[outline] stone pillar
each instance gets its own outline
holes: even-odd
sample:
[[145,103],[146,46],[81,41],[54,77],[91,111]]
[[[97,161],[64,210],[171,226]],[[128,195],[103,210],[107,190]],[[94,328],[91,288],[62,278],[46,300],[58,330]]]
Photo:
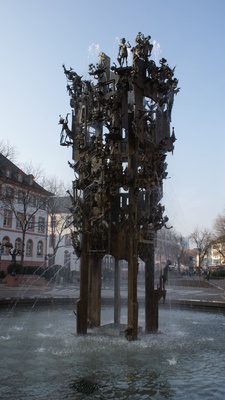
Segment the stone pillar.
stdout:
[[120,322],[121,302],[120,291],[120,264],[118,259],[115,259],[115,265],[114,284],[114,324],[119,326]]

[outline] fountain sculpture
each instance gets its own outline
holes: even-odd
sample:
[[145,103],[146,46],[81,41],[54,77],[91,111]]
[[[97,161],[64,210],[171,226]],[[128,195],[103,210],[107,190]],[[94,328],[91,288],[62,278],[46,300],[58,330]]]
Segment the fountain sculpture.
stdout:
[[[74,191],[72,197],[73,202],[74,230],[72,237],[75,250],[81,260],[80,281],[80,298],[77,303],[77,334],[87,334],[88,321],[94,326],[100,326],[101,304],[101,260],[107,254],[111,254],[115,259],[115,308],[119,309],[119,281],[118,260],[124,259],[128,261],[128,325],[126,331],[127,337],[132,340],[137,339],[138,329],[137,277],[138,271],[138,256],[144,261],[146,270],[145,275],[145,332],[155,332],[158,328],[158,301],[165,293],[161,278],[158,288],[154,289],[154,241],[157,230],[166,225],[168,218],[163,216],[164,208],[161,204],[163,179],[167,176],[166,152],[173,152],[175,139],[174,129],[170,130],[171,114],[175,94],[179,91],[178,81],[174,76],[175,68],[171,69],[164,58],[160,59],[159,66],[151,59],[152,46],[150,39],[139,32],[135,40],[134,48],[122,37],[119,47],[118,59],[119,67],[114,63],[110,68],[110,58],[103,53],[99,54],[99,64],[89,66],[90,80],[83,80],[72,68],[68,69],[62,65],[67,79],[67,89],[71,99],[72,118],[71,129],[68,125],[68,113],[65,119],[60,116],[59,124],[63,124],[59,143],[63,146],[72,146],[74,164],[70,164],[74,169],[76,178],[73,184]],[[132,65],[128,66],[128,51],[132,52]],[[114,314],[114,323],[119,324],[119,311]]]

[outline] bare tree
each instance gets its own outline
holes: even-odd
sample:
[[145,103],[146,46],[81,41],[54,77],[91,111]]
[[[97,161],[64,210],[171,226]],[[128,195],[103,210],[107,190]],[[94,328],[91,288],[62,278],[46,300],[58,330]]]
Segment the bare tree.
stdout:
[[51,197],[49,200],[49,205],[48,209],[49,213],[49,219],[48,228],[50,244],[53,252],[52,257],[52,263],[55,264],[55,259],[57,252],[60,247],[64,247],[63,240],[68,233],[68,230],[71,226],[71,217],[70,219],[71,214],[69,210],[70,204],[70,196],[64,197]]
[[58,177],[54,176],[49,176],[45,174],[43,174],[42,178],[39,180],[38,181],[45,189],[54,194],[54,196],[61,197],[66,196],[67,194],[67,188],[64,181],[58,179]]
[[22,232],[22,247],[20,252],[21,256],[20,261],[23,266],[25,245],[25,241],[27,232],[34,229],[34,217],[38,211],[43,210],[43,214],[45,214],[45,210],[47,206],[47,198],[50,194],[43,190],[41,194],[33,189],[34,188],[24,186],[24,187],[20,189],[16,188],[12,188],[4,187],[4,190],[2,190],[1,199],[2,203],[7,207],[7,209],[11,210],[16,220],[17,226],[21,228]]
[[9,144],[11,143],[7,142],[6,143],[2,140],[0,140],[0,154],[1,154],[9,160],[11,161],[15,161],[17,154],[16,147]]
[[172,230],[168,230],[165,228],[160,229],[162,230],[157,231],[157,239],[156,254],[159,259],[161,264],[161,259],[168,260],[168,259],[172,259],[172,247],[173,243],[172,236]]
[[60,181],[57,177],[54,176],[50,177],[45,177],[43,183],[46,188],[55,195],[50,197],[48,204],[48,231],[50,244],[53,252],[51,259],[51,262],[54,266],[57,252],[60,247],[64,247],[63,243],[62,243],[68,233],[68,228],[71,228],[71,214],[70,210],[71,206],[71,200],[67,193],[66,186],[65,188],[64,182]]
[[[46,180],[48,179],[46,174],[44,170],[42,169],[40,165],[36,165],[31,161],[30,161],[22,164],[21,165],[21,169],[28,175],[32,175],[35,177],[35,181],[41,186],[47,189]],[[50,190],[49,191],[52,193]]]
[[164,228],[157,232],[157,239],[158,249],[160,252],[162,257],[164,255],[164,259],[168,260],[169,259],[174,263],[176,262],[178,266],[178,273],[180,273],[180,269],[187,247],[187,241],[182,235],[177,233],[174,229],[166,229]]
[[32,175],[35,177],[35,181],[41,186],[44,188],[54,196],[62,197],[66,195],[69,188],[70,183],[60,180],[57,176],[53,175],[48,175],[42,168],[40,164],[38,165],[35,164],[31,161],[24,163],[22,166],[23,171],[28,175]]
[[223,258],[224,260],[225,258],[225,214],[219,214],[215,220],[213,228],[214,228],[214,232],[213,247]]
[[8,161],[12,161],[11,162],[16,158],[16,149],[15,147],[10,145],[8,142],[6,144],[5,142],[1,140],[0,143],[0,187],[5,183],[6,179],[5,173],[4,172]]
[[192,243],[196,245],[196,247],[198,254],[198,270],[199,276],[201,273],[201,268],[204,258],[212,244],[213,238],[212,233],[206,229],[200,230],[197,227],[190,236],[190,241],[191,239]]
[[174,259],[176,260],[178,267],[178,274],[180,274],[181,268],[181,263],[183,262],[184,258],[187,248],[187,240],[181,234],[177,234],[176,232],[173,233],[174,251]]
[[[23,265],[25,245],[25,240],[27,231],[34,229],[35,214],[39,211],[39,215],[43,209],[43,216],[46,215],[46,209],[48,206],[48,214],[50,223],[44,229],[47,227],[52,238],[57,238],[57,241],[53,240],[53,249],[54,259],[60,244],[65,236],[65,228],[68,227],[68,218],[65,216],[70,212],[68,207],[63,209],[63,201],[68,203],[69,196],[65,199],[67,192],[63,182],[54,177],[50,177],[46,175],[40,166],[35,166],[32,162],[23,164],[23,170],[19,168],[10,161],[4,155],[0,154],[0,181],[2,185],[0,193],[0,199],[3,206],[2,208],[3,212],[5,207],[12,212],[16,220],[16,225],[22,229],[21,263]],[[16,177],[18,184],[14,185],[14,180],[10,177],[6,178],[6,171],[8,167]],[[18,176],[21,176],[21,182],[18,181]],[[8,155],[11,153],[8,150]],[[5,148],[5,155],[7,148]]]
[[213,227],[214,227],[215,234],[215,238],[225,238],[225,214],[219,214],[215,220]]
[[0,154],[0,161],[1,165],[0,174],[1,189],[0,198],[2,207],[1,210],[5,216],[8,212],[8,219],[12,220],[12,214],[16,220],[16,227],[22,230],[21,261],[23,265],[26,234],[28,230],[34,230],[35,218],[34,216],[39,212],[39,216],[46,216],[47,199],[51,194],[35,182],[33,174],[27,174],[14,164],[2,154]]

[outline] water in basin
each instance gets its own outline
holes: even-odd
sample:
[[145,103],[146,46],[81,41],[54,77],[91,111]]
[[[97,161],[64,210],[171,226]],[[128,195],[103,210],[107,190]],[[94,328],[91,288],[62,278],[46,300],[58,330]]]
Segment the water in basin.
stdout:
[[[158,334],[142,335],[134,342],[129,342],[124,339],[93,334],[90,330],[86,336],[76,336],[76,320],[72,306],[39,308],[16,308],[11,312],[6,310],[1,311],[0,332],[1,355],[0,359],[1,377],[0,398],[4,400],[11,399],[31,400],[94,399],[192,399],[223,399],[225,391],[224,369],[225,351],[224,345],[225,317],[222,313],[205,312],[186,310],[159,309],[159,323],[160,329]],[[106,306],[102,311],[102,323],[112,322],[112,309]],[[144,309],[139,310],[139,325],[144,325]],[[126,323],[126,310],[122,309],[121,323]]]

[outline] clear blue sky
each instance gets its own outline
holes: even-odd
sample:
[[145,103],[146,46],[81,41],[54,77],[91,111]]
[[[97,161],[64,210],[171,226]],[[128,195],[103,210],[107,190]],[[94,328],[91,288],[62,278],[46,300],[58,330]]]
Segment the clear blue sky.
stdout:
[[151,41],[155,40],[160,51],[159,58],[165,57],[172,68],[176,65],[176,76],[179,80],[180,92],[175,98],[172,121],[177,138],[174,155],[168,157],[168,177],[164,185],[164,204],[171,223],[178,232],[188,236],[196,227],[203,228],[211,228],[214,220],[218,214],[224,211],[225,203],[225,130],[224,126],[225,106],[225,21],[225,0],[146,0],[140,1],[122,0],[88,0],[84,1],[68,0],[0,0],[0,139],[9,141],[11,145],[15,145],[19,154],[18,161],[39,164],[50,175],[56,175],[68,183],[73,177],[67,162],[71,157],[71,149],[59,146],[59,139],[61,128],[58,124],[59,114],[65,115],[70,112],[69,97],[66,91],[66,80],[62,67],[63,62],[80,74],[87,75],[89,62],[96,61],[88,49],[98,49],[111,57],[116,62],[118,47],[118,38],[125,37],[133,47],[136,35],[140,31],[146,36],[151,35]]

